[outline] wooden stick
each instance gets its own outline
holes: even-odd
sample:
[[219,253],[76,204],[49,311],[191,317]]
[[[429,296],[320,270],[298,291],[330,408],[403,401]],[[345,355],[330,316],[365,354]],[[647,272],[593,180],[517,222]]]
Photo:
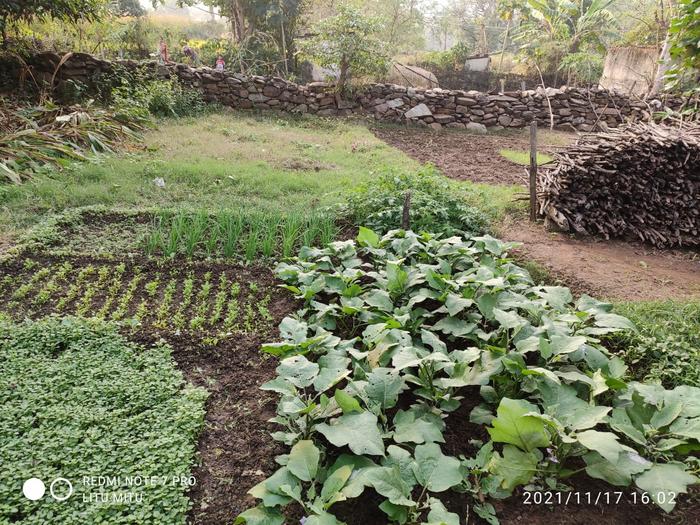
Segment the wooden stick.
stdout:
[[410,209],[411,195],[411,191],[407,191],[404,196],[404,201],[401,226],[403,230],[408,230],[410,227]]
[[533,120],[530,126],[530,157],[529,180],[530,204],[530,221],[535,223],[537,216],[537,190],[536,186],[537,174],[537,122]]

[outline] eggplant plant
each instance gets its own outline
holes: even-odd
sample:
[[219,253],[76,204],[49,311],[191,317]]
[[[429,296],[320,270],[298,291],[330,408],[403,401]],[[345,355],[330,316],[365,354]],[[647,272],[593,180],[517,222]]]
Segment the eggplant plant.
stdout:
[[[569,479],[578,472],[642,493],[668,513],[689,486],[698,483],[700,442],[700,389],[683,385],[673,390],[627,381],[627,366],[605,346],[612,334],[635,329],[631,322],[613,312],[611,305],[584,295],[575,301],[567,287],[534,285],[527,271],[510,261],[506,253],[516,245],[485,236],[466,239],[394,230],[382,237],[362,227],[356,240],[331,242],[324,248],[303,248],[297,258],[277,265],[277,273],[284,285],[305,306],[280,324],[281,341],[263,345],[262,350],[280,359],[276,378],[262,386],[280,395],[275,422],[281,428],[272,435],[292,450],[276,459],[283,468],[249,491],[261,504],[239,516],[237,523],[284,523],[283,507],[296,504],[307,516],[306,523],[339,524],[330,503],[359,497],[367,487],[384,498],[378,508],[390,523],[431,525],[464,523],[464,518],[447,510],[442,496],[450,491],[469,495],[473,512],[490,523],[498,523],[492,500],[509,497],[517,488],[569,491]],[[488,440],[477,443],[474,457],[450,456],[444,448],[446,428],[469,423],[481,425]],[[467,418],[458,410],[467,396],[481,398]],[[323,489],[340,467],[349,466],[325,493]],[[300,478],[299,461],[308,467]]]

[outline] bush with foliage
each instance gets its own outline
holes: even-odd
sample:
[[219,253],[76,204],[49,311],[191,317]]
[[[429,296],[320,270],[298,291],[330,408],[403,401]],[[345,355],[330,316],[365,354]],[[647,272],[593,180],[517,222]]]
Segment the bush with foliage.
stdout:
[[62,107],[46,101],[42,106],[19,108],[8,104],[0,114],[0,179],[18,183],[40,171],[61,167],[72,161],[82,161],[96,153],[110,153],[127,142],[138,140],[148,121],[138,113],[124,110],[114,111],[97,107],[91,104]]
[[671,54],[678,64],[667,76],[670,88],[678,88],[687,83],[693,91],[700,91],[697,86],[700,79],[700,31],[700,0],[679,0],[678,14],[672,21],[669,31],[671,38]]
[[[282,525],[284,506],[301,507],[308,525],[341,524],[333,512],[335,503],[359,497],[370,487],[383,499],[378,508],[390,523],[459,525],[460,517],[445,507],[449,490],[471,496],[475,513],[490,523],[498,523],[491,500],[509,497],[518,486],[531,490],[566,490],[566,479],[580,469],[617,487],[633,487],[668,513],[691,484],[698,483],[700,438],[700,389],[682,385],[671,390],[627,380],[627,366],[602,344],[606,336],[633,328],[629,320],[611,312],[612,306],[584,295],[575,303],[568,288],[534,285],[526,271],[510,262],[506,252],[514,246],[486,236],[466,240],[395,230],[381,237],[362,227],[356,241],[338,241],[324,249],[304,248],[296,260],[278,265],[277,274],[306,307],[280,323],[281,342],[264,345],[262,350],[280,359],[276,377],[261,388],[280,394],[273,437],[290,447],[289,453],[278,457],[279,470],[250,490],[260,505],[241,514],[235,523]],[[442,445],[449,426],[451,433],[470,424],[482,425],[488,440],[464,443],[464,455],[448,455]],[[457,409],[476,398],[481,400],[467,418]]]
[[411,228],[415,231],[428,231],[450,235],[457,233],[462,233],[468,236],[483,233],[487,226],[487,218],[478,210],[467,203],[471,195],[460,185],[447,179],[432,167],[428,166],[415,173],[396,173],[391,171],[381,174],[374,180],[360,186],[349,195],[347,202],[340,214],[351,218],[355,225],[364,225],[378,232],[383,233],[401,226],[405,192],[411,191],[410,218]]
[[465,42],[459,42],[449,49],[444,51],[434,51],[423,54],[419,61],[419,65],[435,73],[440,72],[462,70],[467,59],[474,54],[474,48]]
[[[184,524],[190,503],[186,494],[187,484],[172,481],[174,477],[188,477],[194,459],[198,434],[203,425],[206,391],[186,385],[181,374],[175,367],[168,347],[162,346],[147,349],[127,342],[114,327],[95,321],[50,318],[43,321],[18,324],[0,321],[0,434],[0,460],[3,470],[0,486],[0,523],[99,523],[112,525],[129,523]],[[22,496],[22,483],[32,477],[39,477],[48,486],[54,478],[62,477],[72,482],[74,494],[65,501],[57,501],[47,495],[41,502],[33,502]],[[100,487],[82,485],[84,476],[120,476],[120,486]],[[127,487],[125,480],[131,476],[156,477],[157,483]],[[102,493],[117,499],[107,504],[84,501],[92,493]],[[125,493],[134,494],[133,499],[118,500]],[[68,487],[59,482],[60,495]]]
[[150,114],[159,117],[181,117],[195,115],[204,111],[205,103],[199,90],[185,87],[175,80],[150,80],[148,81],[123,83],[120,87],[114,88],[111,93],[112,101],[114,107],[139,112],[144,116]]

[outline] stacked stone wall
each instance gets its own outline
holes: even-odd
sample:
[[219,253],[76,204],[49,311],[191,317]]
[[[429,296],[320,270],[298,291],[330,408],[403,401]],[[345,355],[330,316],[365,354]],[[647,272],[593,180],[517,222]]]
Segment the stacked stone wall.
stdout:
[[[332,85],[322,82],[313,82],[303,86],[277,77],[247,75],[235,72],[220,72],[207,68],[193,68],[183,64],[160,65],[155,62],[107,61],[85,54],[75,53],[57,71],[54,82],[78,81],[90,87],[122,69],[133,70],[139,68],[150,78],[175,78],[190,88],[200,90],[206,101],[243,109],[272,109],[295,113],[309,113],[325,116],[363,115],[382,121],[413,124],[437,129],[448,128],[464,128],[482,132],[489,128],[522,128],[534,120],[547,127],[553,119],[555,129],[593,131],[617,126],[624,122],[650,118],[651,112],[680,107],[683,101],[676,98],[644,100],[600,88],[543,88],[494,94],[472,91],[414,88],[388,84],[374,84],[364,87],[348,99],[337,96]],[[61,57],[52,53],[43,53],[30,59],[34,79],[47,82],[52,79]]]

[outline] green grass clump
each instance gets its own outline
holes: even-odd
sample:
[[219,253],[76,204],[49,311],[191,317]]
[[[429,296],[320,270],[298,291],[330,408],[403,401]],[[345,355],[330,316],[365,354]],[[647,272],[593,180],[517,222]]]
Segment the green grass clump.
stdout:
[[[184,485],[172,482],[173,476],[187,476],[194,461],[198,434],[203,425],[206,391],[188,385],[174,365],[169,347],[161,346],[147,349],[128,342],[111,325],[96,321],[50,318],[42,321],[17,324],[0,321],[0,431],[0,461],[3,473],[0,485],[0,522],[21,524],[38,523],[100,523],[104,524],[147,523],[163,525],[184,524],[190,503]],[[160,483],[127,487],[123,483],[103,489],[109,498],[127,497],[124,502],[103,504],[82,500],[102,488],[83,485],[84,476],[158,476]],[[47,485],[47,494],[40,502],[33,502],[22,496],[22,483],[30,477],[39,477]],[[59,476],[72,482],[74,494],[60,503],[48,495],[48,485]]]
[[[527,166],[530,164],[530,154],[528,151],[507,149],[502,149],[498,152],[501,156],[510,161],[517,164]],[[538,152],[537,155],[537,164],[542,165],[550,162],[554,159],[546,154]]]
[[638,333],[629,335],[621,342],[624,348],[625,359],[631,366],[631,371],[634,378],[641,381],[661,383],[667,388],[683,384],[700,387],[700,301],[685,302],[674,300],[661,301],[625,302],[616,305],[616,311],[632,320],[638,328]]

